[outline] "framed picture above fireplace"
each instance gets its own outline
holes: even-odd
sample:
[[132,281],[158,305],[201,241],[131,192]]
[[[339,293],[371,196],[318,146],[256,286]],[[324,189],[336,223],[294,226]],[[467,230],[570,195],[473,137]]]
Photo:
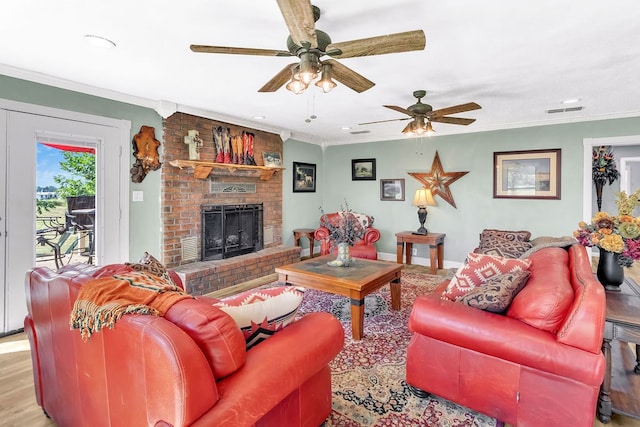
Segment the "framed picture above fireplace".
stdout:
[[293,162],[293,192],[316,192],[316,164]]

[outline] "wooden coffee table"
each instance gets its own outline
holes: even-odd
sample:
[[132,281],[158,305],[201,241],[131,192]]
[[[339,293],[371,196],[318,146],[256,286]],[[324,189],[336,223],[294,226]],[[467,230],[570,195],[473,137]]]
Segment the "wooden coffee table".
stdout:
[[335,255],[325,255],[274,269],[279,275],[279,281],[293,285],[305,287],[345,296],[350,298],[351,308],[352,338],[359,341],[363,336],[364,314],[364,297],[385,285],[390,283],[392,309],[399,310],[401,293],[400,279],[403,265],[391,262],[360,259],[354,259],[349,267],[334,267],[327,265],[327,262],[335,259]]

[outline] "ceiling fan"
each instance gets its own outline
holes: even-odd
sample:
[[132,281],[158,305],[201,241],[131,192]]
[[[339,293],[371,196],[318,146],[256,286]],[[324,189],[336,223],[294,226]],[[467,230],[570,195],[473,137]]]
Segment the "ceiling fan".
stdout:
[[361,123],[358,125],[366,125],[370,124],[413,119],[402,131],[402,133],[411,135],[415,134],[420,135],[424,134],[431,135],[435,132],[431,126],[431,122],[437,122],[460,125],[468,125],[474,122],[475,119],[462,118],[456,117],[448,117],[448,115],[479,109],[482,107],[474,102],[453,106],[437,110],[433,110],[431,105],[422,103],[421,100],[426,94],[426,90],[415,90],[412,95],[418,99],[416,103],[406,108],[407,109],[397,106],[385,105],[383,106],[410,116],[404,118]]
[[[315,28],[315,22],[321,17],[319,8],[311,5],[310,0],[276,0],[280,9],[288,28],[290,35],[287,39],[287,50],[276,50],[252,48],[198,45],[191,45],[190,49],[195,52],[209,53],[267,56],[296,56],[301,60],[286,66],[262,87],[258,92],[274,92],[287,83],[286,88],[295,93],[302,93],[321,72],[321,77],[315,84],[326,93],[336,86],[332,78],[357,92],[363,92],[376,84],[332,58],[345,58],[377,55],[419,50],[424,50],[426,43],[424,32],[419,30],[336,43],[332,43],[328,34]],[[321,60],[326,54],[330,59]]]

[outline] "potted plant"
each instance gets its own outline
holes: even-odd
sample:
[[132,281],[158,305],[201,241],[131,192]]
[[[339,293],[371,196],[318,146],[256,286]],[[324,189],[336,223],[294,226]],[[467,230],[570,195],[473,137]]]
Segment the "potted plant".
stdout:
[[581,245],[589,247],[599,247],[600,255],[597,274],[600,281],[609,290],[618,290],[624,279],[623,267],[630,267],[634,261],[640,260],[640,217],[632,217],[633,210],[639,205],[640,188],[630,196],[623,192],[618,193],[616,203],[618,207],[618,214],[614,216],[606,212],[599,212],[595,214],[590,223],[583,221],[579,222],[579,228],[573,234]]
[[334,266],[340,266],[349,267],[351,260],[350,253],[350,247],[363,238],[365,230],[345,200],[344,206],[342,205],[336,216],[328,217],[321,208],[322,215],[321,216],[320,225],[326,227],[329,233],[329,239],[333,246],[337,247],[338,255],[337,259],[327,264]]

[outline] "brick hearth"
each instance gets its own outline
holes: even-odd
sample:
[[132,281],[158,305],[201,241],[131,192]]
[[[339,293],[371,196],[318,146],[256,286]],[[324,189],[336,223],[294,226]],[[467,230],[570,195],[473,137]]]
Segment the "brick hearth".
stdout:
[[[276,266],[300,260],[300,248],[282,247],[282,171],[277,171],[269,180],[262,180],[256,175],[240,170],[229,172],[214,169],[209,177],[202,179],[195,178],[192,168],[181,169],[170,165],[171,160],[188,160],[188,147],[184,142],[184,136],[191,130],[197,130],[204,144],[200,152],[200,160],[214,162],[216,152],[212,133],[217,126],[228,127],[232,135],[239,135],[244,131],[255,133],[254,155],[257,165],[263,165],[263,152],[283,152],[283,143],[279,135],[241,127],[183,113],[176,113],[163,121],[164,139],[162,177],[162,260],[166,266],[177,271],[182,275],[186,287],[192,294],[204,294],[273,273]],[[222,260],[201,261],[201,227],[200,206],[204,204],[214,205],[233,204],[250,204],[263,203],[264,249],[258,252]],[[255,192],[212,192],[211,183],[220,184],[255,185]]]
[[276,246],[252,253],[222,260],[203,261],[187,264],[173,268],[185,284],[185,290],[192,295],[202,295],[231,286],[231,285],[255,279],[274,273],[274,267],[292,263],[300,260],[301,247]]

